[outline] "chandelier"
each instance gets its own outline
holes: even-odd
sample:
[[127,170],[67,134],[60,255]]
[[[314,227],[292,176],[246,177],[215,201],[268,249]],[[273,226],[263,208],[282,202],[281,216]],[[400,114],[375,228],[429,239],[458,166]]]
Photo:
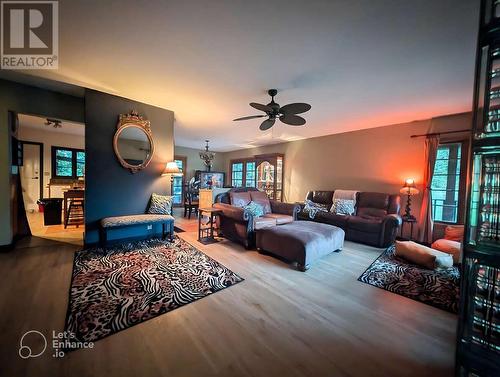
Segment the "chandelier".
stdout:
[[200,157],[203,161],[206,167],[206,171],[210,172],[212,167],[212,163],[215,156],[215,152],[209,151],[209,140],[205,140],[206,143],[205,150],[199,152]]

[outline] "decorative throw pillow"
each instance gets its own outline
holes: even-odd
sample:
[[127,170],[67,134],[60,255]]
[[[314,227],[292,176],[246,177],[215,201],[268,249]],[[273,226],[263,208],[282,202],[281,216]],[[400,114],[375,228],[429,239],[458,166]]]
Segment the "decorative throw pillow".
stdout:
[[464,235],[464,226],[462,225],[449,226],[451,225],[447,226],[446,225],[444,238],[447,240],[462,242]]
[[452,255],[454,264],[460,263],[462,249],[462,245],[460,242],[447,239],[438,239],[432,243],[431,248]]
[[256,203],[262,206],[263,208],[264,214],[272,213],[270,201],[266,193],[261,191],[250,191],[251,200]]
[[412,241],[395,241],[395,255],[403,258],[410,262],[430,269],[449,268],[453,266],[453,257],[450,255],[414,242]]
[[231,202],[231,205],[238,207],[243,207],[250,203],[252,199],[251,200],[250,193],[248,192],[234,192],[230,191],[229,193]]
[[334,199],[332,205],[329,211],[338,215],[353,215],[355,212],[355,204],[354,200],[344,199]]
[[311,219],[314,219],[317,213],[320,212],[328,212],[328,208],[326,205],[318,203],[306,199],[303,211],[308,214]]
[[243,209],[253,215],[253,217],[260,217],[264,215],[264,211],[263,207],[259,204],[253,201],[250,202],[250,203],[243,207]]
[[161,195],[153,193],[151,197],[150,204],[148,210],[148,214],[157,214],[172,215],[172,196]]

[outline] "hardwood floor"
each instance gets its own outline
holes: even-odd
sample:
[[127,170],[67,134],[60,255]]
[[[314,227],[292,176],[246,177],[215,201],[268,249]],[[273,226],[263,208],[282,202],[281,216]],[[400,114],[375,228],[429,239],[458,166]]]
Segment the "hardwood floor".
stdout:
[[79,246],[83,246],[83,237],[85,226],[83,225],[75,226],[77,225],[69,225],[65,230],[64,225],[65,224],[45,226],[43,221],[43,213],[37,212],[26,212],[27,217],[31,231],[33,236],[54,241],[69,243]]
[[177,234],[243,277],[244,282],[96,342],[93,349],[77,350],[60,359],[52,357],[50,348],[39,358],[21,359],[18,355],[20,337],[28,330],[37,329],[50,338],[52,331],[63,331],[74,253],[78,246],[35,238],[24,240],[12,252],[0,254],[0,273],[3,279],[0,289],[1,320],[0,325],[0,376],[285,376],[453,376],[456,317],[451,314],[362,283],[355,280],[380,253],[379,249],[348,242],[342,252],[329,255],[303,273],[270,256],[264,256],[227,241],[205,246],[198,243],[195,220],[178,219],[176,225],[188,231]]

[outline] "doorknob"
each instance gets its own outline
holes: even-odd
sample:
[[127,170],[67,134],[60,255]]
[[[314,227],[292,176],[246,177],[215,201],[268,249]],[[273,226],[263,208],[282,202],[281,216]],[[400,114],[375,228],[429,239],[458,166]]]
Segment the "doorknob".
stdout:
[[32,177],[32,179],[36,180],[40,179],[37,177]]

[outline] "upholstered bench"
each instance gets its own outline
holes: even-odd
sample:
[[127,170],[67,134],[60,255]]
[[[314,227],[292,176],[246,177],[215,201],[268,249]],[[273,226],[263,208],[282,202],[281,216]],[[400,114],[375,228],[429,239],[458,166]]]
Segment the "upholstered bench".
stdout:
[[342,250],[344,244],[345,232],[340,228],[332,225],[319,223],[308,221],[295,221],[290,223],[262,229],[256,231],[256,245],[259,252],[268,252],[279,256],[291,261],[297,262],[299,270],[303,271],[307,270],[312,262],[323,256],[333,252]]
[[162,224],[162,235],[164,239],[167,234],[171,240],[173,239],[174,229],[174,217],[170,215],[146,214],[141,214],[137,215],[130,215],[110,217],[103,218],[100,223],[100,233],[101,237],[100,241],[101,245],[105,246],[107,242],[107,231],[111,229],[125,228],[130,226],[145,225]]

